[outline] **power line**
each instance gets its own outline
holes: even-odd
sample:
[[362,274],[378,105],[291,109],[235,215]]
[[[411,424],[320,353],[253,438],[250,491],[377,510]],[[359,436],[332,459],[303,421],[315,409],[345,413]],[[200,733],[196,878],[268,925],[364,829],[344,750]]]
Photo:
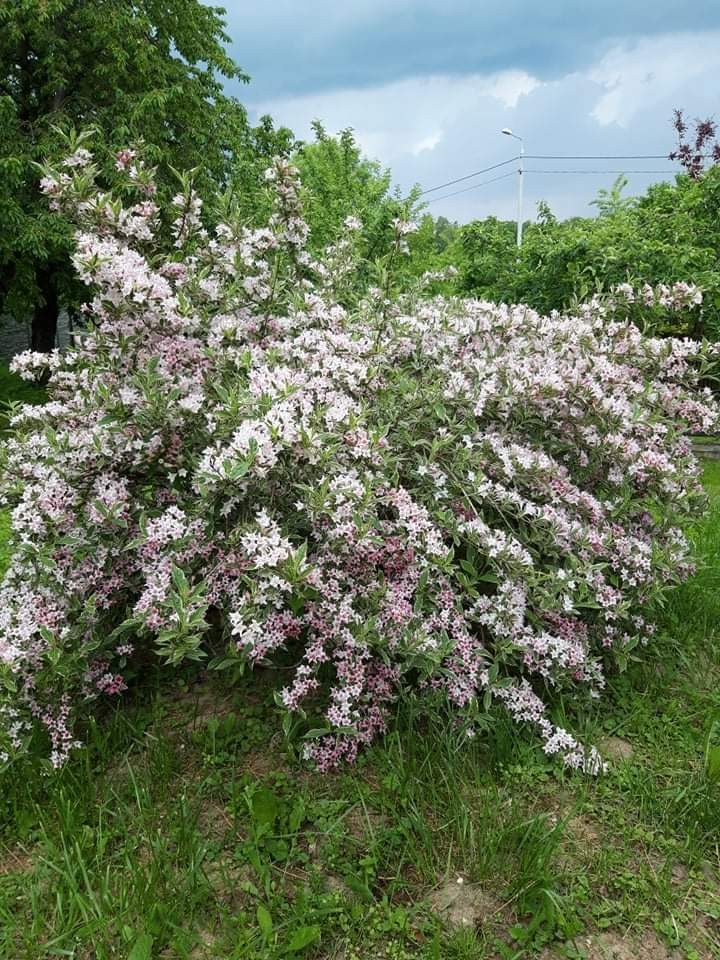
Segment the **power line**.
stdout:
[[516,175],[515,171],[510,172],[473,185],[454,192],[433,198],[425,203],[428,204],[442,200],[476,189],[485,185],[499,181]]
[[661,155],[559,155],[534,155],[526,154],[525,159],[565,160],[631,160],[641,160],[658,159],[672,162],[667,154]]
[[519,159],[519,154],[509,159],[474,172],[469,174],[422,191],[420,195],[422,196],[427,194],[464,181],[499,168],[514,162]]
[[[573,174],[594,175],[617,174],[663,174],[671,171],[654,169],[630,170],[609,169],[601,170],[576,170],[562,169],[556,170],[527,168],[523,174]],[[496,182],[515,176],[515,170],[500,176],[492,178],[462,189],[427,200],[426,204],[440,201],[478,188]]]
[[[678,161],[671,161],[667,154],[661,155],[535,155],[525,154],[524,159],[557,160],[665,160],[674,163]],[[420,196],[426,195],[491,171],[519,160],[519,154],[509,159],[455,179],[440,184],[421,192]]]
[[633,170],[625,169],[613,169],[597,170],[577,169],[573,170],[565,169],[539,169],[527,168],[523,173],[544,174],[624,174],[628,175],[637,174],[665,174],[673,172],[668,170],[650,169],[637,169]]

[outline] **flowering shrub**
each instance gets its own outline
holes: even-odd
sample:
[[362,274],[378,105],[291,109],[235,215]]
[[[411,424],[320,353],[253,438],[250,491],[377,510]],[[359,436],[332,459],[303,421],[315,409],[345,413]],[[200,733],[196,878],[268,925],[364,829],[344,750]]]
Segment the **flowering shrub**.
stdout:
[[[256,666],[280,657],[292,667],[277,702],[304,721],[305,755],[322,770],[349,759],[384,729],[399,694],[448,698],[468,736],[476,731],[494,700],[538,731],[546,752],[594,773],[603,761],[549,717],[552,690],[574,698],[599,695],[605,672],[653,636],[646,611],[659,591],[692,570],[681,522],[703,502],[686,432],[717,429],[718,407],[698,383],[709,357],[697,342],[650,339],[597,300],[570,317],[470,300],[422,299],[418,291],[394,297],[390,281],[350,308],[342,290],[352,271],[352,230],[317,263],[308,255],[294,169],[279,161],[268,174],[276,209],[266,228],[248,230],[227,217],[209,237],[201,225],[201,203],[187,183],[165,219],[153,200],[152,174],[132,151],[122,151],[116,166],[140,197],[127,204],[97,188],[91,155],[77,152],[42,181],[53,205],[78,221],[76,270],[93,292],[85,335],[65,356],[20,355],[14,368],[26,377],[49,367],[49,403],[17,410],[4,456],[1,492],[13,505],[14,557],[0,589],[0,650],[5,757],[23,749],[37,727],[48,731],[53,765],[59,765],[76,742],[76,720],[95,700],[118,696],[151,655],[170,664],[208,657],[211,667]],[[396,246],[401,253],[409,226],[396,223]]]
[[616,317],[632,320],[645,334],[670,335],[679,329],[694,330],[703,329],[703,293],[696,285],[680,281],[672,284],[661,283],[654,286],[646,283],[636,290],[630,283],[624,283],[614,286],[606,300],[612,307]]

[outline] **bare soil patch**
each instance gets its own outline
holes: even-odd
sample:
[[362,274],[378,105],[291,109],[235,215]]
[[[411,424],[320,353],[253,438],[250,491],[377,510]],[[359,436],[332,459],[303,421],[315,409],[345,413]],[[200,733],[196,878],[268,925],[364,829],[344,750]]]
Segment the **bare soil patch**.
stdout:
[[467,928],[475,928],[495,922],[503,911],[503,904],[478,884],[460,882],[451,879],[435,890],[429,897],[431,907],[451,930]]

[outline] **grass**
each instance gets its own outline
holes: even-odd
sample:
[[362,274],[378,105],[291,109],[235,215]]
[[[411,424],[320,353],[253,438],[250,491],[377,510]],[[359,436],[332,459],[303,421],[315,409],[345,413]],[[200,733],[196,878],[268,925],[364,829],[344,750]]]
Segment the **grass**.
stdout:
[[275,678],[261,673],[232,686],[188,670],[170,682],[150,672],[121,708],[90,724],[85,746],[55,778],[16,766],[0,782],[0,959],[37,960],[50,957],[209,960],[293,960],[481,960],[487,958],[703,960],[720,956],[720,788],[712,761],[720,720],[720,463],[706,468],[713,512],[693,530],[702,564],[695,577],[670,595],[652,657],[612,680],[596,715],[583,718],[585,736],[620,758],[596,781],[565,771],[543,757],[534,741],[498,714],[486,740],[460,744],[448,717],[425,720],[407,703],[394,730],[353,768],[324,778],[302,768],[283,739],[272,696]]
[[6,404],[13,401],[24,403],[34,403],[41,402],[44,398],[44,390],[35,384],[22,380],[18,375],[11,373],[7,366],[0,362],[0,431],[5,430],[7,425]]
[[0,577],[5,573],[10,557],[10,548],[8,542],[11,526],[9,512],[6,510],[0,510]]
[[[19,376],[11,373],[6,365],[0,363],[0,440],[7,429],[7,406],[10,402],[33,403],[41,402],[44,397],[44,391],[40,387],[22,380]],[[0,577],[4,573],[9,559],[9,550],[7,543],[10,530],[9,516],[7,511],[0,510]]]

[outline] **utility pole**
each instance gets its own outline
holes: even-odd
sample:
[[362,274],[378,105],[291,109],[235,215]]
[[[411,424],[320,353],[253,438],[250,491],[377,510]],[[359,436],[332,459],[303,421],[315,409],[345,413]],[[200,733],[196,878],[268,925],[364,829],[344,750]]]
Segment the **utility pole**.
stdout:
[[522,244],[523,222],[523,189],[524,167],[524,143],[523,138],[517,135],[509,128],[503,128],[501,132],[505,135],[512,137],[520,142],[520,150],[518,160],[518,196],[517,219],[517,231],[516,238],[518,249]]

